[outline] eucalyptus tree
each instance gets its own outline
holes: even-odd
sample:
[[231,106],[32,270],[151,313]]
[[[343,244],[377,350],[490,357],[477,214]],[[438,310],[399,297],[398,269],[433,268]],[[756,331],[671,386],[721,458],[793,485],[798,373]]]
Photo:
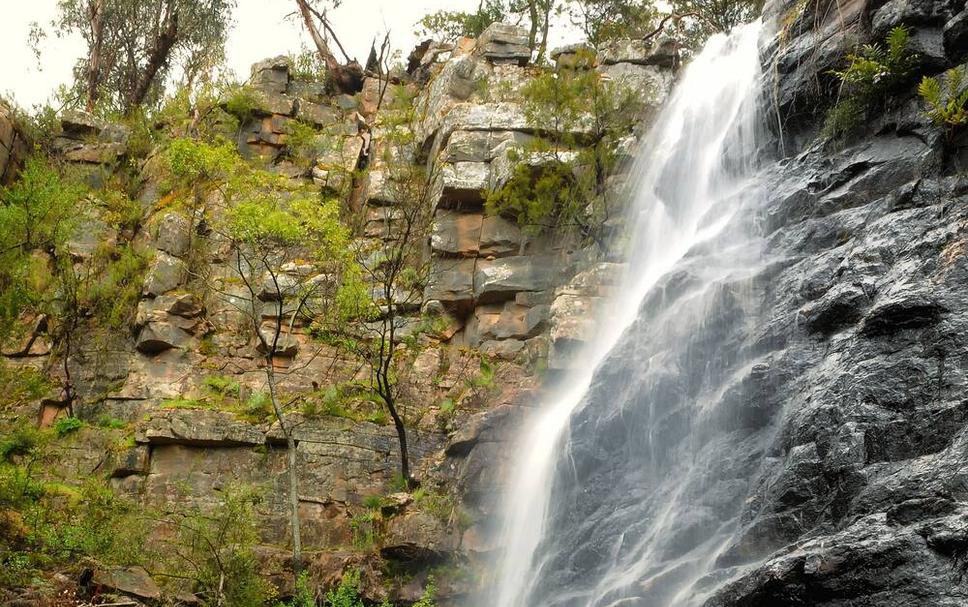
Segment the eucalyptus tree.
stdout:
[[[141,105],[154,103],[162,97],[167,79],[180,71],[190,83],[199,77],[199,72],[223,59],[226,39],[231,25],[235,0],[59,0],[56,17],[49,25],[56,36],[80,35],[88,50],[75,64],[73,95],[90,111],[100,108],[129,114]],[[38,45],[47,32],[34,23],[31,38],[39,57]]]

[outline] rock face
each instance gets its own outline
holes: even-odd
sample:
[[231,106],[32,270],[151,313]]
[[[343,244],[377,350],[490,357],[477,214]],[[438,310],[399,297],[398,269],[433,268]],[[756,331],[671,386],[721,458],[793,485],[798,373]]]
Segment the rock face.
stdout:
[[9,184],[17,174],[27,156],[30,147],[26,138],[18,124],[11,109],[0,102],[0,185]]
[[[833,150],[815,143],[768,171],[767,238],[769,251],[780,260],[761,277],[762,324],[749,336],[764,352],[735,411],[742,421],[735,434],[748,444],[765,444],[761,468],[748,469],[749,489],[740,513],[740,529],[717,563],[737,577],[705,603],[708,607],[799,605],[867,607],[912,604],[954,606],[968,603],[968,591],[958,565],[968,540],[968,496],[963,489],[968,429],[964,396],[968,302],[961,287],[968,278],[965,250],[967,223],[968,183],[958,142],[947,139],[915,109],[913,87],[899,92],[864,135]],[[895,25],[911,26],[923,70],[934,73],[963,60],[964,48],[942,47],[942,33],[956,30],[966,11],[947,2],[848,3],[836,26],[825,19],[795,27],[796,34],[780,46],[778,92],[794,140],[816,128],[819,118],[806,118],[807,106],[825,94],[810,80],[858,40],[881,35]],[[774,3],[768,12],[794,11],[790,4]],[[739,455],[729,468],[743,468]],[[862,29],[869,18],[874,31]]]

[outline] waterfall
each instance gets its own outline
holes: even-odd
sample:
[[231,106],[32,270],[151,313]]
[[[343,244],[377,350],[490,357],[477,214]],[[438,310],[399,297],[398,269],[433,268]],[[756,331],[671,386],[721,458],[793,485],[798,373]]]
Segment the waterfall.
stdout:
[[634,167],[627,271],[618,293],[600,316],[598,334],[520,438],[520,454],[506,500],[501,557],[486,605],[499,607],[606,606],[666,607],[696,604],[724,573],[755,458],[755,447],[742,442],[744,423],[730,406],[757,376],[756,350],[736,339],[737,329],[753,322],[755,281],[751,278],[764,263],[752,218],[759,199],[755,176],[759,125],[758,104],[760,80],[759,22],[711,38],[687,68],[640,147]]

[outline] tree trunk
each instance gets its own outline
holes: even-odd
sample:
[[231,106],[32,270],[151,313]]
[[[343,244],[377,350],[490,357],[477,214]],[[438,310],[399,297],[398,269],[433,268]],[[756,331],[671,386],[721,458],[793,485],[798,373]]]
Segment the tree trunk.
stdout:
[[533,53],[536,49],[537,34],[539,25],[537,0],[528,0],[528,6],[530,22],[529,41],[529,47]]
[[164,22],[164,28],[156,39],[149,55],[148,62],[142,75],[130,93],[124,113],[130,113],[136,107],[142,104],[146,98],[161,68],[167,64],[172,48],[178,40],[178,17],[177,10],[172,8],[170,3]]
[[[347,65],[341,65],[322,36],[314,20],[314,12],[307,0],[296,0],[303,23],[328,71],[340,91],[349,94],[353,94],[362,90],[363,69],[357,62],[347,59]],[[331,31],[327,23],[323,20],[323,24],[327,31]],[[345,57],[345,51],[342,51]]]
[[100,97],[100,89],[102,50],[104,25],[103,20],[104,14],[104,0],[90,0],[88,5],[91,34],[87,70],[87,97],[86,108],[89,112],[94,110]]
[[550,14],[554,0],[544,0],[545,4],[542,27],[541,28],[541,40],[538,49],[536,61],[540,63],[544,59],[547,49],[548,36],[550,20]]
[[269,350],[265,358],[266,362],[266,376],[270,394],[270,398],[275,416],[286,439],[287,447],[287,467],[289,487],[290,522],[291,527],[293,560],[292,564],[294,575],[298,578],[302,568],[301,547],[301,535],[299,513],[298,475],[297,466],[297,444],[292,435],[291,429],[287,426],[277,399],[273,366],[273,351]]
[[409,456],[406,431],[403,421],[398,413],[394,403],[392,397],[388,399],[384,397],[385,403],[393,421],[397,434],[401,455],[401,474],[408,489],[417,485],[410,472],[409,461]]

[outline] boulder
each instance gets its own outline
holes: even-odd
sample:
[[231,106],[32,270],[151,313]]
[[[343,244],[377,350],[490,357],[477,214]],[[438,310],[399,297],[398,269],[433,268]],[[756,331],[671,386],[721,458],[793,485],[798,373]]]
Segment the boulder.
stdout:
[[340,124],[343,120],[342,113],[331,106],[311,102],[304,100],[299,100],[297,104],[296,117],[301,120],[319,126],[330,126]]
[[486,303],[513,299],[516,293],[523,291],[542,291],[552,286],[557,279],[556,264],[553,259],[527,256],[514,256],[491,260],[479,260],[476,266],[474,280],[474,293],[479,302]]
[[550,57],[559,69],[590,69],[596,67],[599,61],[597,54],[594,48],[587,44],[581,43],[576,43],[556,48],[550,53]]
[[292,116],[295,111],[295,99],[282,93],[277,93],[261,90],[255,90],[252,95],[253,99],[253,110],[256,115],[268,117],[274,115]]
[[286,93],[289,82],[289,74],[291,67],[291,60],[286,56],[283,55],[263,60],[252,65],[250,82],[253,87],[266,92],[276,94]]
[[489,162],[508,149],[507,142],[512,142],[515,147],[523,147],[533,138],[523,133],[512,131],[468,131],[460,130],[454,132],[448,140],[442,155],[442,160],[449,163],[462,162]]
[[477,260],[473,259],[432,258],[431,263],[430,274],[424,296],[426,300],[437,300],[449,308],[472,302],[474,298],[474,277]]
[[487,356],[500,360],[513,361],[525,349],[526,345],[524,341],[513,339],[496,341],[492,340],[483,342],[479,348],[481,352]]
[[176,257],[181,257],[188,253],[191,237],[191,222],[185,215],[175,212],[168,212],[161,219],[157,225],[157,232],[155,238],[155,246],[159,249]]
[[187,266],[183,261],[158,250],[154,259],[148,269],[143,288],[143,294],[152,297],[161,295],[178,287],[183,281],[187,272]]
[[489,176],[489,164],[481,162],[458,162],[451,164],[444,164],[438,174],[434,190],[438,208],[453,209],[478,209],[483,205],[484,193],[488,186]]
[[488,216],[483,219],[480,233],[479,254],[483,257],[493,256],[498,257],[520,254],[524,238],[519,227],[514,223],[499,216]]
[[148,474],[150,466],[150,453],[147,445],[137,445],[128,448],[118,454],[114,469],[111,473],[112,478],[121,478],[133,475],[143,475]]
[[529,39],[527,30],[518,26],[502,23],[492,23],[478,38],[476,43],[475,52],[494,62],[509,62],[524,66],[531,60],[531,50],[528,44]]
[[667,36],[663,36],[654,42],[637,39],[616,39],[606,42],[600,53],[601,64],[608,65],[623,63],[660,66],[664,68],[672,68],[678,65],[679,58],[675,40]]
[[91,583],[96,587],[107,590],[119,592],[142,600],[157,601],[161,599],[161,592],[158,586],[144,568],[137,566],[127,567],[99,568],[94,571]]
[[192,343],[192,335],[172,322],[158,320],[148,322],[140,329],[135,345],[136,349],[143,354],[154,355],[172,348],[184,348]]
[[126,145],[122,143],[92,143],[90,144],[62,144],[58,145],[65,159],[71,162],[75,162],[93,164],[106,164],[114,161],[126,153],[127,149]]
[[478,255],[483,218],[480,214],[472,213],[461,213],[439,209],[435,214],[430,238],[431,248],[434,253],[442,256],[465,257],[474,257]]
[[953,61],[958,62],[963,61],[968,55],[968,7],[950,19],[945,25],[943,29],[943,36],[945,49]]
[[424,563],[432,563],[440,561],[457,549],[458,538],[441,520],[429,513],[417,510],[390,519],[382,544],[381,553],[385,558],[396,561]]

